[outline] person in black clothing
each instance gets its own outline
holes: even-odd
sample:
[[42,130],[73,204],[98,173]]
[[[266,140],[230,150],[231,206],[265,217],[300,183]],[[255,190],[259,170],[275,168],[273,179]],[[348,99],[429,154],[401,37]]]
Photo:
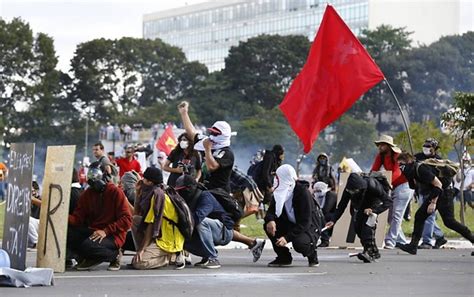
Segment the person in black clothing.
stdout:
[[211,128],[207,128],[211,136],[205,137],[197,133],[191,121],[188,113],[189,103],[184,101],[177,106],[185,129],[187,134],[194,141],[194,149],[200,151],[204,151],[205,165],[209,174],[204,181],[205,186],[209,189],[223,189],[226,193],[230,193],[230,186],[229,182],[234,162],[234,154],[230,148],[231,128],[227,122],[223,121],[216,121]]
[[[341,199],[334,213],[332,220],[327,223],[325,227],[332,228],[344,212],[350,200],[351,204],[351,214],[354,220],[354,225],[355,231],[361,242],[364,251],[356,256],[365,263],[369,263],[381,257],[375,241],[376,221],[377,216],[389,208],[392,202],[391,197],[389,192],[390,186],[386,180],[383,184],[377,178],[370,176],[362,176],[352,172],[349,177]],[[380,174],[381,173],[374,173],[373,176]]]
[[[336,209],[337,200],[337,196],[335,192],[331,191],[326,183],[322,182],[316,182],[313,186],[313,197],[320,207],[324,215],[324,218],[326,222],[330,221]],[[329,241],[332,235],[332,229],[328,229],[321,233],[321,244],[317,247],[329,247]]]
[[176,182],[175,190],[181,195],[188,205],[193,215],[195,227],[191,240],[186,240],[184,246],[186,250],[194,254],[202,257],[201,261],[194,265],[202,268],[220,268],[220,264],[217,257],[218,253],[215,247],[221,245],[226,245],[232,240],[247,244],[252,253],[254,262],[258,261],[264,248],[265,240],[253,239],[233,230],[234,222],[229,215],[220,204],[213,195],[194,179],[188,175],[182,175]]
[[317,158],[316,162],[316,166],[312,173],[313,183],[315,183],[320,181],[329,185],[330,189],[335,192],[336,187],[336,183],[332,167],[329,164],[328,155],[324,153],[321,153]]
[[437,140],[433,138],[430,138],[426,139],[423,145],[422,152],[420,152],[414,155],[415,159],[418,161],[422,161],[430,158],[441,159],[442,159],[440,155],[438,153],[439,148],[439,144]]
[[186,133],[182,133],[178,138],[178,144],[171,152],[164,164],[163,170],[170,172],[170,175],[167,182],[168,186],[174,187],[176,182],[177,178],[183,174],[189,174],[197,180],[199,180],[201,176],[201,158],[199,154],[193,147],[193,141],[188,137]]
[[[422,237],[422,242],[419,246],[420,249],[424,249],[439,248],[447,242],[442,231],[436,222],[436,216],[435,211],[425,222]],[[415,154],[416,161],[423,161],[431,158],[438,159],[442,159],[438,152],[439,146],[437,140],[433,138],[429,138],[425,140],[423,145],[422,152]],[[422,189],[415,186],[415,193],[416,197],[418,197],[417,201],[421,206],[428,193],[423,193]],[[430,245],[434,235],[435,239],[435,243],[434,246]],[[410,211],[410,204],[409,204],[406,211]]]
[[467,239],[472,243],[474,242],[474,237],[470,229],[456,221],[454,217],[454,206],[453,201],[454,195],[454,191],[451,185],[452,180],[448,177],[438,178],[435,173],[435,169],[425,164],[417,163],[412,155],[408,153],[402,153],[397,158],[401,171],[409,181],[416,182],[419,186],[422,192],[428,193],[427,197],[415,214],[414,230],[412,236],[411,243],[399,247],[404,251],[414,255],[417,253],[418,243],[421,238],[425,220],[433,213],[438,210],[446,227],[457,232]]
[[292,263],[292,256],[288,248],[286,247],[287,243],[292,242],[293,248],[304,256],[308,258],[308,266],[315,267],[319,265],[317,254],[317,243],[318,237],[316,229],[318,228],[312,220],[312,214],[316,206],[309,190],[309,183],[297,180],[295,169],[291,166],[287,164],[281,166],[276,170],[276,174],[273,191],[274,198],[271,202],[265,218],[264,229],[272,243],[273,249],[278,257],[267,265],[270,267],[279,267],[290,266]]
[[255,181],[260,191],[264,196],[264,203],[269,203],[271,199],[273,182],[276,170],[281,164],[284,159],[284,150],[282,146],[278,144],[273,146],[272,150],[267,150],[264,155],[261,164],[255,165],[257,166],[255,174]]

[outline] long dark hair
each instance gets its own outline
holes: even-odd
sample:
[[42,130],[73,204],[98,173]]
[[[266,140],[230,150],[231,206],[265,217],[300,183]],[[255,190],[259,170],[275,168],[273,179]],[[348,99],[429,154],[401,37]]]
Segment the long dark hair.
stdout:
[[[190,157],[194,156],[199,157],[199,156],[198,152],[194,149],[194,143],[192,139],[191,140],[187,133],[182,133],[182,134],[178,136],[178,142],[176,146],[172,151],[171,153],[183,153],[188,156]],[[185,150],[182,149],[179,144],[181,140],[183,140],[184,137],[188,142],[189,144],[187,149]]]

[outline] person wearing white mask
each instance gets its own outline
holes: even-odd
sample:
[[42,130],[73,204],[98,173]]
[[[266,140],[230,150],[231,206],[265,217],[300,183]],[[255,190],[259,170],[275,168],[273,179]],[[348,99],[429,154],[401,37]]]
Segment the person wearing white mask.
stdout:
[[[313,186],[313,197],[320,207],[324,215],[324,218],[326,222],[330,221],[336,209],[337,197],[336,193],[332,191],[326,183],[322,182],[316,182]],[[321,244],[317,247],[328,247],[330,238],[332,235],[332,229],[328,229],[321,233]]]
[[170,153],[165,162],[163,166],[163,170],[170,173],[167,183],[168,186],[174,187],[177,179],[183,174],[189,174],[193,177],[198,181],[201,176],[201,158],[198,152],[193,148],[192,141],[185,132],[178,137],[178,144]]
[[208,127],[209,137],[205,137],[197,133],[191,121],[188,113],[189,103],[184,101],[177,106],[187,135],[193,140],[195,150],[204,152],[205,164],[208,173],[205,177],[204,184],[209,190],[216,189],[222,189],[226,194],[230,193],[230,178],[234,162],[234,154],[230,148],[231,138],[231,127],[226,121],[218,121],[213,124],[211,128]]
[[292,265],[292,256],[289,249],[285,246],[291,241],[295,251],[308,258],[308,265],[311,267],[319,266],[316,247],[318,236],[315,226],[312,219],[313,212],[316,206],[309,190],[309,182],[297,180],[295,169],[290,165],[285,164],[276,169],[276,176],[274,180],[273,197],[265,217],[264,230],[271,241],[277,258],[268,264],[269,267],[283,267]]

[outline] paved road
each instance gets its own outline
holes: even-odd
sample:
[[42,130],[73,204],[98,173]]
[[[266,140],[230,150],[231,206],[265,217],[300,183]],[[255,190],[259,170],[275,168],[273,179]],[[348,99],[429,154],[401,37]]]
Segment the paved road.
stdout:
[[[41,296],[125,296],[129,297],[136,296],[247,296],[251,297],[278,296],[294,297],[299,296],[427,296],[431,297],[446,296],[474,296],[474,257],[470,256],[471,249],[445,250],[423,250],[415,257],[396,250],[383,250],[381,260],[377,263],[363,264],[354,258],[348,258],[349,250],[320,250],[320,266],[316,268],[308,268],[306,259],[298,255],[294,256],[293,266],[288,268],[269,268],[265,265],[274,258],[273,251],[266,249],[259,262],[253,264],[249,252],[241,249],[220,250],[222,268],[217,270],[208,270],[190,267],[180,271],[174,270],[170,267],[165,269],[145,271],[128,270],[123,266],[119,272],[107,272],[105,263],[90,272],[69,271],[63,274],[55,274],[55,287],[39,287],[23,289],[11,288],[0,288],[0,296],[30,297]],[[35,254],[29,251],[27,264],[34,265]],[[132,259],[128,255],[123,263],[127,263]],[[195,262],[200,259],[194,258]]]

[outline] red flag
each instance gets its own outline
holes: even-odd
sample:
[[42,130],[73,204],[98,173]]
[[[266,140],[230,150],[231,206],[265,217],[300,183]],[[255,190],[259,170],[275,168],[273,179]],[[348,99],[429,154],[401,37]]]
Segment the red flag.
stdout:
[[166,153],[166,155],[169,155],[172,150],[177,144],[176,138],[174,134],[172,129],[172,125],[168,125],[167,127],[161,136],[157,141],[155,145],[157,149]]
[[349,109],[358,98],[378,83],[384,79],[384,75],[357,38],[353,34],[332,6],[328,5],[325,12],[317,34],[313,43],[305,65],[293,82],[283,101],[279,107],[287,119],[290,125],[304,145],[304,152],[308,153],[311,149],[321,130],[339,118],[343,113]]

